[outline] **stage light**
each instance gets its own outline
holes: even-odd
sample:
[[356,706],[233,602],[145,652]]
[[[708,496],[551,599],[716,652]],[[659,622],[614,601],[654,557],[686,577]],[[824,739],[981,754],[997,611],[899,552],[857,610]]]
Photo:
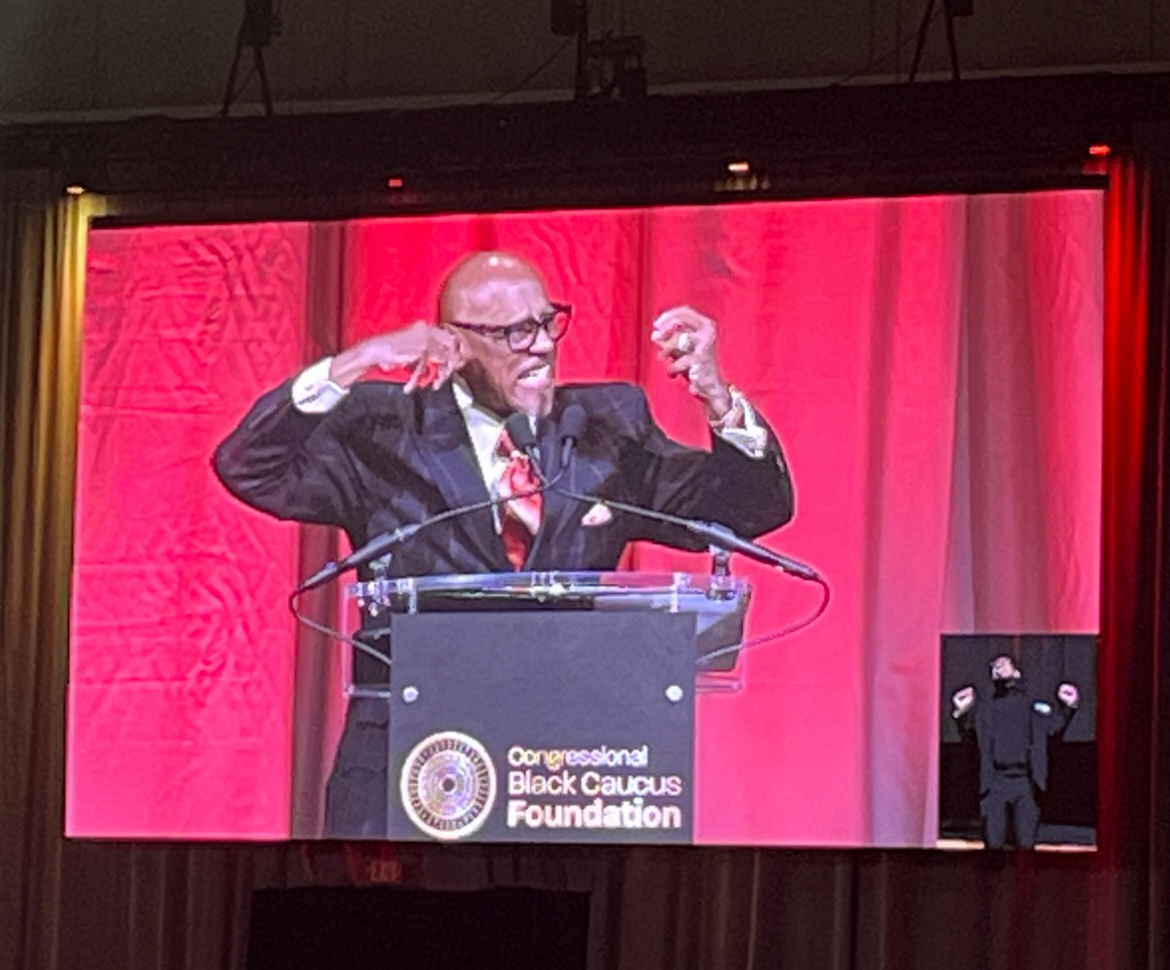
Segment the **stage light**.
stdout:
[[733,174],[745,175],[751,173],[751,166],[749,162],[745,160],[736,160],[728,163],[727,168],[728,173]]
[[70,196],[80,196],[86,194],[86,190],[83,186],[76,184],[70,184],[65,189],[65,193]]
[[1112,150],[1110,145],[1102,143],[1098,143],[1090,146],[1088,150],[1089,155],[1096,157],[1106,157],[1110,155]]
[[404,187],[404,179],[400,177],[389,177],[386,181],[387,188],[392,189],[400,189]]

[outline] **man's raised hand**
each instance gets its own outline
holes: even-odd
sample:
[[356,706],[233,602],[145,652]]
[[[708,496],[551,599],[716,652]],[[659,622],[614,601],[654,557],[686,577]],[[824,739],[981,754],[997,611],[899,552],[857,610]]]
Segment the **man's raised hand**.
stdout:
[[463,365],[466,359],[466,351],[461,337],[447,328],[438,327],[419,321],[400,329],[366,338],[333,358],[330,369],[330,379],[343,388],[348,388],[372,369],[377,368],[383,371],[408,370],[409,374],[404,390],[408,394],[421,387],[441,388]]
[[952,698],[954,709],[954,716],[960,716],[966,713],[974,706],[976,698],[975,689],[969,686],[961,689],[955,692]]
[[668,372],[673,376],[686,375],[690,392],[704,402],[710,420],[719,421],[733,408],[729,387],[720,374],[716,358],[717,327],[714,321],[688,306],[680,306],[668,310],[658,316],[653,325],[651,339],[658,349],[660,359],[666,361]]

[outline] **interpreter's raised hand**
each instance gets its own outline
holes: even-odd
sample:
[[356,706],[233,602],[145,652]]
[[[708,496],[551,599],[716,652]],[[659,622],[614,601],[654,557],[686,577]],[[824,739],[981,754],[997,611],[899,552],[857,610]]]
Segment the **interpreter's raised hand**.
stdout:
[[709,420],[717,421],[725,417],[732,408],[730,390],[719,371],[716,355],[717,327],[715,321],[688,306],[680,306],[668,310],[658,316],[653,325],[651,339],[658,349],[659,358],[667,362],[669,373],[673,376],[686,375],[690,392],[705,403]]
[[410,373],[403,391],[410,393],[420,387],[441,388],[466,361],[466,349],[461,337],[447,328],[434,326],[420,321],[399,329],[367,338],[335,356],[330,366],[330,380],[347,389],[374,368],[384,371],[406,370]]
[[954,714],[957,716],[964,714],[974,706],[976,699],[975,689],[969,686],[956,691],[953,696],[952,700],[954,707]]
[[1062,703],[1071,708],[1076,708],[1079,703],[1079,691],[1077,687],[1070,683],[1061,683],[1056,690],[1057,697]]

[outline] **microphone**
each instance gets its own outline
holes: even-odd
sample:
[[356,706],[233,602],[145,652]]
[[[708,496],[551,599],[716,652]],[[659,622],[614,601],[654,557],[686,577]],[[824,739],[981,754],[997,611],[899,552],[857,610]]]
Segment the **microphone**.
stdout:
[[703,538],[708,544],[730,552],[738,552],[766,565],[776,567],[799,579],[824,584],[824,580],[813,567],[740,536],[732,529],[722,524],[678,516],[598,496],[588,496],[558,488],[558,492],[578,501],[603,505],[613,509],[681,528]]
[[738,552],[766,565],[776,566],[785,572],[806,581],[823,582],[822,577],[813,567],[740,536],[727,526],[717,523],[679,518],[679,522],[690,531],[703,537],[711,544],[730,552]]
[[298,595],[322,586],[348,571],[359,567],[386,554],[396,545],[412,537],[423,528],[458,514],[469,513],[494,504],[489,501],[449,510],[419,522],[400,527],[390,532],[379,534],[340,560],[328,563],[297,586],[294,595]]
[[579,438],[583,432],[587,421],[587,417],[584,408],[578,404],[570,404],[565,410],[561,418],[559,435],[561,447],[558,475],[563,474],[569,463],[573,451]]
[[505,427],[514,445],[526,455],[543,488],[548,488],[560,481],[566,471],[574,448],[587,423],[587,418],[584,408],[578,404],[570,404],[565,410],[560,420],[559,435],[561,449],[556,474],[550,479],[545,473],[539,459],[537,440],[529,416],[515,411],[505,422]]
[[537,441],[530,418],[524,412],[513,412],[506,420],[504,426],[514,446],[526,454],[533,465],[537,467]]

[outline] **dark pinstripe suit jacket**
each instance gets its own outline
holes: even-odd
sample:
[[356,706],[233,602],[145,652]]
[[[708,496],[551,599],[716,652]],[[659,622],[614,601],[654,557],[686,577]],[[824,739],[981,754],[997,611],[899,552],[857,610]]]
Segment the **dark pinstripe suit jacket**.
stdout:
[[[452,508],[489,498],[451,387],[405,395],[398,384],[360,383],[337,408],[322,417],[302,414],[291,403],[291,381],[265,394],[215,452],[214,469],[225,486],[246,504],[281,518],[333,525],[344,529],[355,546],[378,534]],[[586,411],[587,422],[563,482],[570,491],[615,499],[674,514],[720,522],[753,537],[786,523],[793,513],[792,486],[778,442],[770,432],[767,456],[755,460],[713,435],[711,451],[686,448],[668,439],[651,417],[643,391],[628,384],[610,383],[558,387],[550,421],[542,422],[541,449],[549,475],[558,471],[557,422],[565,407],[576,402]],[[543,522],[530,550],[526,569],[613,569],[628,541],[641,538],[694,549],[692,535],[621,513],[603,526],[582,526],[587,506],[554,492],[545,494]],[[508,571],[510,567],[488,509],[429,527],[394,552],[389,573],[398,576]]]

